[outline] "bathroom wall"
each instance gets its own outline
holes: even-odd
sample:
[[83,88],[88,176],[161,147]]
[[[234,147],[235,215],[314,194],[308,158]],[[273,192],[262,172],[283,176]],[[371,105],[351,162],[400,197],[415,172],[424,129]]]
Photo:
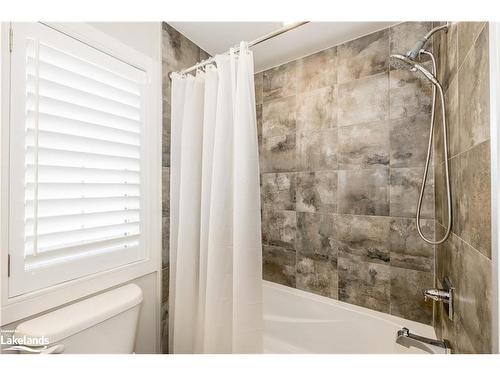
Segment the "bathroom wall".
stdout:
[[[448,33],[434,37],[434,46],[439,62],[439,77],[444,85],[447,108],[450,176],[452,196],[452,233],[449,239],[436,249],[436,283],[439,287],[444,277],[448,276],[456,288],[455,313],[454,320],[450,321],[441,304],[435,304],[435,326],[438,337],[448,340],[456,353],[490,353],[492,349],[491,331],[492,317],[492,288],[490,178],[489,67],[488,24],[484,22],[460,22],[452,24]],[[436,224],[436,236],[441,236],[448,221],[442,147],[443,137],[440,128],[436,128],[435,200]]]
[[170,144],[171,84],[169,76],[170,72],[175,71],[179,71],[193,65],[199,61],[208,58],[207,53],[201,49],[171,26],[164,22],[162,25],[162,89],[163,107],[162,172],[162,259],[162,291],[161,314],[161,345],[163,353],[168,353],[168,315],[169,269],[169,249],[170,189]]
[[[389,62],[390,53],[404,53],[433,26],[431,22],[418,23],[403,23],[256,74],[255,78],[261,161],[263,257],[264,279],[427,324],[432,324],[432,304],[423,303],[422,289],[432,287],[434,282],[434,248],[419,239],[415,225],[415,210],[426,153],[431,107],[431,86],[410,72],[391,68]],[[434,231],[434,197],[433,174],[431,170],[422,213],[424,231],[432,238]]]

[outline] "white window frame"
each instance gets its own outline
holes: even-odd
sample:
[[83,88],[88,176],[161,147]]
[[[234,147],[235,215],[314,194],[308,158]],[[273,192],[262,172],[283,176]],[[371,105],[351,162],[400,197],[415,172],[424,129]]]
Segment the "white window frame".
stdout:
[[[145,259],[112,269],[13,297],[9,297],[8,258],[9,230],[9,168],[11,151],[9,143],[10,119],[10,57],[9,44],[10,24],[4,22],[1,27],[1,81],[2,85],[1,102],[1,115],[2,123],[0,135],[1,189],[0,204],[1,214],[0,218],[1,270],[0,280],[1,302],[0,326],[112,287],[152,272],[161,270],[161,250],[161,64],[150,57],[137,51],[104,33],[86,24],[80,23],[61,24],[51,23],[45,25],[141,69],[147,73],[147,83],[145,89],[145,99],[148,105],[144,113],[144,134],[141,140],[144,152],[141,163],[141,174],[147,183],[141,192],[142,228],[141,238],[145,253]],[[14,38],[13,48],[16,48],[16,23],[12,27]]]

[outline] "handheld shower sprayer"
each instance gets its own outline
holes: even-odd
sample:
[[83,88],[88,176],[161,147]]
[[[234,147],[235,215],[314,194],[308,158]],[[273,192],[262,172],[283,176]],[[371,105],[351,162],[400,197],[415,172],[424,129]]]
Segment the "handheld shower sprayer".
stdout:
[[[441,244],[448,238],[451,231],[452,216],[451,205],[451,198],[448,159],[447,126],[444,95],[442,86],[437,77],[437,64],[433,53],[425,49],[430,38],[433,34],[439,31],[448,31],[449,24],[436,27],[431,30],[422,38],[417,41],[413,48],[406,53],[406,55],[396,54],[391,55],[391,64],[396,68],[405,68],[417,73],[429,80],[433,85],[431,120],[428,147],[424,171],[419,196],[416,213],[416,224],[417,230],[421,238],[426,242],[433,245]],[[437,91],[439,91],[442,115],[443,142],[446,186],[447,198],[448,220],[446,231],[443,237],[438,240],[433,240],[426,238],[422,231],[420,224],[421,210],[432,150],[436,103],[436,97]],[[430,57],[432,64],[431,72],[416,60],[423,54]]]

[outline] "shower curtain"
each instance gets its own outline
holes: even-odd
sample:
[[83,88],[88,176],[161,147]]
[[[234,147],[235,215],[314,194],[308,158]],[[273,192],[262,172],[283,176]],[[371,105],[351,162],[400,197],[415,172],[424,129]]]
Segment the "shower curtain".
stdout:
[[262,351],[262,267],[258,149],[255,107],[253,56],[246,43],[242,43],[238,54],[232,49],[228,55],[216,55],[216,65],[208,65],[204,72],[198,71],[195,76],[174,74],[172,80],[171,147],[171,185],[170,316],[173,353],[258,353]]

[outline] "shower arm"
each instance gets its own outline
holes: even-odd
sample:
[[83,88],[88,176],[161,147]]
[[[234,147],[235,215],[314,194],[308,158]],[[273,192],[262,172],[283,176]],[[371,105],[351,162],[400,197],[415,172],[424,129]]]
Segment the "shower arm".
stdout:
[[431,36],[437,32],[442,30],[446,32],[447,32],[448,29],[450,25],[450,22],[448,22],[444,25],[435,27],[428,32],[424,37],[427,40],[429,40]]
[[415,60],[426,47],[429,40],[435,33],[442,30],[446,32],[450,26],[450,22],[448,22],[444,25],[435,27],[432,29],[425,35],[415,43],[414,47],[410,50],[407,52],[406,56],[413,60]]
[[[419,234],[424,241],[432,245],[438,245],[444,242],[448,237],[451,231],[451,219],[452,215],[451,210],[451,198],[449,172],[448,163],[447,132],[445,105],[443,89],[438,80],[433,85],[432,105],[431,122],[429,138],[427,154],[421,188],[417,206],[416,219],[416,225]],[[430,163],[430,157],[432,149],[433,138],[435,118],[436,95],[438,90],[440,95],[442,115],[443,129],[444,160],[445,166],[445,175],[447,195],[448,221],[446,232],[440,240],[436,241],[430,240],[425,237],[422,231],[420,224],[421,209],[425,188],[425,184]],[[430,52],[426,50],[422,50],[418,53],[422,53],[430,56],[433,66],[432,74],[436,75],[437,71],[436,61],[434,55]],[[436,32],[438,28],[431,30],[430,35]]]

